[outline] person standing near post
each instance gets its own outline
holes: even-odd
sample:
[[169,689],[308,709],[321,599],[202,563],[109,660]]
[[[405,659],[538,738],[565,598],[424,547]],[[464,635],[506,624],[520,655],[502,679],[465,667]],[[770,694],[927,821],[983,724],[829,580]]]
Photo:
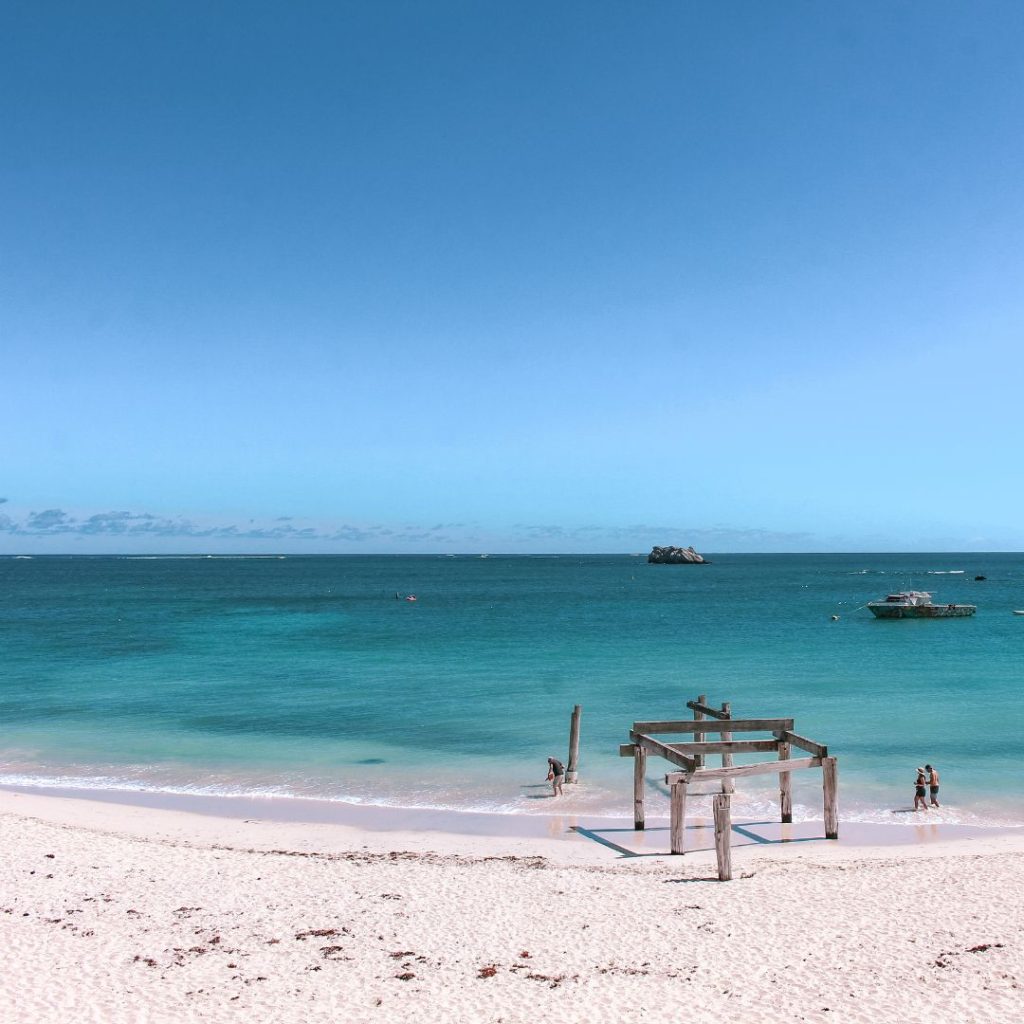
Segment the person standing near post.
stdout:
[[915,787],[914,810],[927,810],[928,806],[926,802],[926,777],[924,768],[918,766]]
[[930,793],[930,805],[937,808],[940,807],[938,797],[940,780],[938,771],[932,765],[925,765],[925,769]]
[[548,757],[548,770],[547,780],[552,783],[552,797],[562,795],[562,787],[565,780],[565,774],[566,770],[563,764],[557,759],[553,757]]

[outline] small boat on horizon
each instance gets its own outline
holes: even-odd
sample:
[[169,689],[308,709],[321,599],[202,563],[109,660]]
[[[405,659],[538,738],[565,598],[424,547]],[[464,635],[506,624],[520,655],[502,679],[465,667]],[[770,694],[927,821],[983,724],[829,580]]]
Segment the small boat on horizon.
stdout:
[[887,595],[884,600],[868,602],[867,606],[877,618],[928,618],[973,616],[977,609],[975,605],[941,604],[934,604],[930,592],[906,591]]

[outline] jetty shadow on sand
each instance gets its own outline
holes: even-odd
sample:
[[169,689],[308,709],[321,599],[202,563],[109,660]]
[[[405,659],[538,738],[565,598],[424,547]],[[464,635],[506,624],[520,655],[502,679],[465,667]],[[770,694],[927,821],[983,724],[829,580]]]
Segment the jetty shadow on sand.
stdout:
[[[668,857],[675,855],[666,850],[651,850],[637,851],[614,841],[615,835],[638,836],[634,828],[587,829],[581,826],[570,826],[570,831],[616,852],[623,858]],[[787,845],[795,843],[826,841],[825,836],[787,837],[771,838],[752,830],[759,826],[772,825],[776,823],[766,822],[749,822],[731,825],[730,833],[748,841],[736,844],[740,846],[755,845]],[[688,845],[687,853],[715,851],[713,823],[685,825],[687,834],[703,832],[709,833],[710,845]],[[655,827],[645,830],[644,836],[656,832],[670,832],[669,827]]]

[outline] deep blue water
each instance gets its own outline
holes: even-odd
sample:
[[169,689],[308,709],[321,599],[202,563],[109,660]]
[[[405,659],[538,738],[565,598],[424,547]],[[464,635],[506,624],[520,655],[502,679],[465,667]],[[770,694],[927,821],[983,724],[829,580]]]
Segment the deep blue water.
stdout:
[[[1024,554],[720,555],[709,566],[650,566],[639,556],[168,558],[66,557],[0,558],[0,780],[237,793],[276,793],[394,804],[532,812],[552,810],[542,785],[546,755],[564,756],[571,705],[584,705],[582,779],[563,808],[629,813],[632,763],[616,756],[633,719],[688,717],[684,702],[706,692],[714,703],[729,700],[737,717],[796,717],[796,730],[828,744],[839,759],[844,816],[872,820],[902,820],[891,812],[909,806],[914,767],[929,760],[943,771],[944,821],[1024,820],[1018,775],[1024,752],[1024,615]],[[932,590],[937,601],[976,603],[979,613],[971,619],[877,622],[863,606],[867,601],[906,587]],[[797,814],[817,815],[819,773],[795,775]],[[741,786],[740,813],[768,806],[771,782]],[[651,759],[652,788],[666,766]],[[396,599],[396,593],[417,593],[416,603]]]

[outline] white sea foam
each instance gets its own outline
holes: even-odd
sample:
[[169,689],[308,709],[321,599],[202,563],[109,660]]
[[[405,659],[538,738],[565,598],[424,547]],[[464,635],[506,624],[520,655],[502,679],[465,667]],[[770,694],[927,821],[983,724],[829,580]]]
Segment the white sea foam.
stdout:
[[294,799],[303,798],[283,787],[275,786],[261,786],[247,787],[213,784],[162,784],[110,776],[62,775],[40,775],[15,773],[0,773],[0,784],[13,787],[148,793],[158,793],[187,796],[278,797]]
[[[395,810],[539,817],[570,815],[621,819],[632,813],[631,801],[622,794],[597,787],[567,787],[564,798],[555,803],[529,796],[510,797],[496,794],[444,792],[402,797],[322,790],[303,793],[290,786],[237,781],[230,783],[165,783],[105,775],[37,774],[0,771],[0,786],[24,788],[222,798],[269,800],[338,804]],[[1006,816],[997,808],[968,808],[951,805],[916,813],[910,808],[847,802],[841,807],[840,822],[909,827],[924,827],[941,824],[987,828],[1024,828],[1023,820]],[[777,801],[764,792],[739,790],[732,796],[733,821],[776,822],[779,814]],[[711,819],[713,791],[691,794],[688,801],[688,817]],[[821,806],[794,802],[793,821],[798,824],[822,821]],[[649,819],[668,818],[668,801],[655,796],[646,804]]]

